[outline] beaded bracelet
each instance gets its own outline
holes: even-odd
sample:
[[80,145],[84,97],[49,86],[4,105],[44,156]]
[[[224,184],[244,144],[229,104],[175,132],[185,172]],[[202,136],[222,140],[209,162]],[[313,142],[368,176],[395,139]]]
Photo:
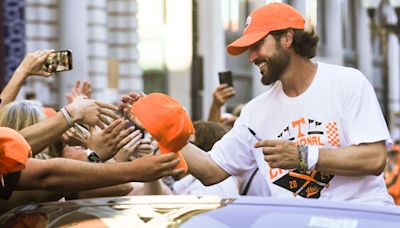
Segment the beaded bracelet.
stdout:
[[300,144],[299,146],[298,144],[299,157],[300,161],[299,166],[299,171],[302,173],[304,173],[308,171],[308,145],[306,145]]

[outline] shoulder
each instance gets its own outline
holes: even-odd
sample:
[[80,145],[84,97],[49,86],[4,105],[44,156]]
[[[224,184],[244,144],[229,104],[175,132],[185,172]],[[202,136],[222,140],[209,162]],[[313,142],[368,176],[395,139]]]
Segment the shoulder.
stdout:
[[322,77],[334,83],[337,82],[339,83],[368,82],[368,80],[364,74],[360,71],[357,69],[350,67],[341,66],[337,65],[322,63],[318,63],[319,71]]
[[318,69],[322,75],[326,75],[332,77],[333,79],[352,80],[366,80],[366,78],[364,74],[360,71],[354,68],[324,63],[318,63]]
[[319,70],[318,72],[321,83],[325,85],[330,85],[328,87],[324,86],[324,88],[331,88],[335,91],[340,92],[340,91],[345,92],[352,92],[368,87],[372,87],[372,85],[365,75],[362,72],[355,68],[342,66],[323,63],[318,63]]

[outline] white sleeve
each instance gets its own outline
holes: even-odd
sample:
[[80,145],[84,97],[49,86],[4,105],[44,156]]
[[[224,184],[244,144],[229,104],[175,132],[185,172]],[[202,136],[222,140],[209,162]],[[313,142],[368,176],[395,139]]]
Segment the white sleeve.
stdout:
[[356,80],[349,80],[344,91],[343,118],[344,127],[347,140],[351,145],[356,145],[362,143],[376,142],[378,141],[385,140],[388,144],[392,143],[389,132],[380,107],[374,90],[370,83],[359,71],[357,75],[350,75]]
[[209,153],[212,159],[223,169],[228,173],[233,176],[237,176],[241,175],[248,170],[257,168],[257,166],[252,150],[254,146],[254,140],[250,137],[252,136],[245,125],[241,121],[240,117],[236,121],[234,127],[219,141],[214,145],[212,149]]

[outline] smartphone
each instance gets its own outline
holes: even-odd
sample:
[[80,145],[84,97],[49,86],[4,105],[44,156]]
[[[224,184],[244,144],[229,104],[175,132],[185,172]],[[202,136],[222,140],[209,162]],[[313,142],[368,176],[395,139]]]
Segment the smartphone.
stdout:
[[70,50],[61,50],[59,51],[55,51],[50,54],[47,59],[44,65],[44,70],[51,73],[71,70],[73,68],[72,53]]
[[233,87],[233,83],[232,72],[230,71],[225,71],[223,72],[219,72],[218,74],[219,76],[219,80],[220,84],[224,84],[224,83],[231,87]]

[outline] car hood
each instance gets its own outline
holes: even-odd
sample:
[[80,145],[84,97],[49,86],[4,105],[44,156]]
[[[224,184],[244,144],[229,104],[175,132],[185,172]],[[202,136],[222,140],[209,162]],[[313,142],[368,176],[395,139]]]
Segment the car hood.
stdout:
[[340,227],[347,228],[370,227],[400,227],[400,208],[393,206],[385,207],[351,203],[301,199],[297,200],[289,199],[277,199],[266,197],[244,197],[223,199],[215,196],[135,196],[131,197],[117,197],[77,200],[65,202],[40,203],[27,205],[13,209],[0,217],[0,227],[12,227],[29,224],[29,227],[168,227],[219,227]]

